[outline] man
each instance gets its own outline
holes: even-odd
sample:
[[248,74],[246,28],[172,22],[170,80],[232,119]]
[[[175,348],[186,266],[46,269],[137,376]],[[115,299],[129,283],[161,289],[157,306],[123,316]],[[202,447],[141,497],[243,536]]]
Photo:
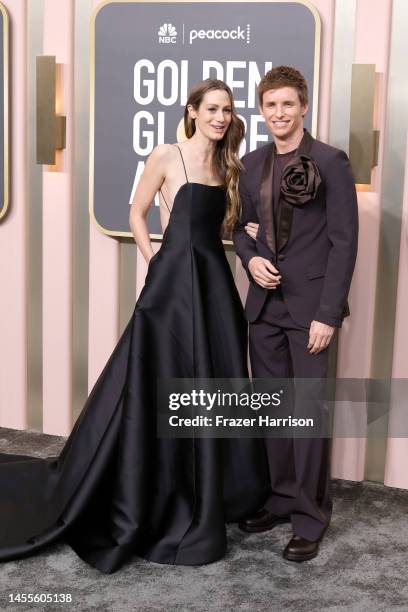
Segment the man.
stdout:
[[[296,69],[281,65],[268,72],[258,86],[260,110],[272,135],[273,142],[244,156],[242,160],[244,167],[240,180],[242,211],[241,223],[235,229],[233,239],[238,254],[249,277],[250,283],[245,310],[249,325],[250,355],[253,375],[257,378],[323,378],[327,376],[328,348],[335,328],[341,327],[343,318],[349,314],[347,299],[357,252],[358,216],[355,185],[346,154],[313,138],[303,127],[305,115],[308,109],[308,94],[306,80]],[[304,561],[317,556],[320,541],[329,523],[332,507],[329,491],[329,440],[325,438],[295,438],[265,440],[271,481],[271,493],[263,509],[240,523],[241,529],[248,532],[266,531],[283,522],[291,520],[294,535],[282,552],[285,558],[294,561]]]

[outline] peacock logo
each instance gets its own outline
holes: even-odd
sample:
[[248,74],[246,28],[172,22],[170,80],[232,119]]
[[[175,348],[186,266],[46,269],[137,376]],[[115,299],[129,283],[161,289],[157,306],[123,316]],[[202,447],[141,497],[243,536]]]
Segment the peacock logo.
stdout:
[[159,43],[164,44],[175,44],[177,41],[177,33],[176,29],[174,25],[170,23],[164,23],[160,28],[158,32]]

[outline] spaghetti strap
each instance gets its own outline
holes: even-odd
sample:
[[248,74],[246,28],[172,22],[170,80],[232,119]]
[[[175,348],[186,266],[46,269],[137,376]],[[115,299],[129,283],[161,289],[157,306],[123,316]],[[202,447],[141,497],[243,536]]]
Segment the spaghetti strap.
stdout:
[[178,148],[181,158],[183,165],[184,170],[187,183],[189,182],[187,174],[184,160],[180,147],[176,144],[175,146]]
[[[176,146],[179,151],[183,165],[184,170],[186,179],[186,182],[189,183],[184,160],[180,147],[176,144],[173,146]],[[159,191],[162,197],[168,211],[171,215],[171,210],[169,207],[163,192],[161,188]],[[174,201],[173,204],[174,206]]]
[[167,203],[166,199],[162,190],[161,188],[159,191],[162,197],[167,209],[170,214],[171,212],[171,211]]

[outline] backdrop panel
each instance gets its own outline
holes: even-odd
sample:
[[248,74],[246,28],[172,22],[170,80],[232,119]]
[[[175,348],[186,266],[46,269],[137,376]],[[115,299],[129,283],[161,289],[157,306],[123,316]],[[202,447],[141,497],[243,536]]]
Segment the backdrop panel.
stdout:
[[[91,214],[99,229],[105,233],[118,236],[131,236],[128,222],[129,206],[148,155],[157,144],[175,142],[189,88],[204,78],[213,77],[225,80],[233,90],[237,108],[247,127],[246,139],[241,148],[241,154],[265,144],[269,137],[258,108],[256,87],[264,73],[274,65],[287,64],[297,66],[307,79],[310,89],[310,108],[305,125],[314,132],[316,123],[320,40],[320,22],[316,9],[301,2],[107,2],[94,13],[91,70],[92,75],[91,110],[91,159],[90,204]],[[149,213],[148,221],[151,234],[158,237],[161,233],[157,200]]]

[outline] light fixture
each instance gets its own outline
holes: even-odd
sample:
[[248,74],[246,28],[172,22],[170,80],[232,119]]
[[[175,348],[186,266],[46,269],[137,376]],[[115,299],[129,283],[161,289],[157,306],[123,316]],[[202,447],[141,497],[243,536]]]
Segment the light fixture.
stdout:
[[379,130],[373,129],[374,117],[375,89],[375,64],[353,64],[352,69],[351,101],[350,118],[350,130],[349,153],[350,161],[357,184],[370,185],[372,168],[378,164]]
[[60,150],[65,148],[66,125],[66,117],[56,113],[56,98],[57,68],[55,56],[38,56],[36,59],[36,94],[37,104],[36,108],[37,114],[37,164],[55,165],[56,161],[56,150]]

